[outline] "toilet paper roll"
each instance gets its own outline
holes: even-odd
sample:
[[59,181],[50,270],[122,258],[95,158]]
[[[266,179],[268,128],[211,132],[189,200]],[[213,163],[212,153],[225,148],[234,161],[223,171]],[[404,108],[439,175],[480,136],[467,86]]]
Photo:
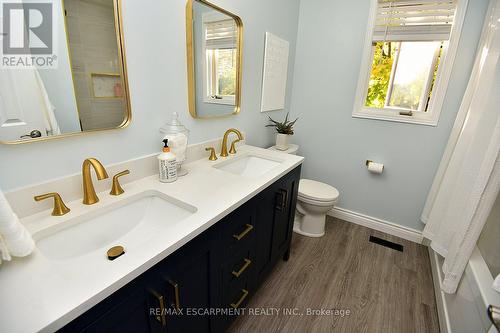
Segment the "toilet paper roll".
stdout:
[[368,169],[371,173],[380,174],[383,172],[384,166],[384,165],[380,163],[370,162],[372,161],[368,162]]

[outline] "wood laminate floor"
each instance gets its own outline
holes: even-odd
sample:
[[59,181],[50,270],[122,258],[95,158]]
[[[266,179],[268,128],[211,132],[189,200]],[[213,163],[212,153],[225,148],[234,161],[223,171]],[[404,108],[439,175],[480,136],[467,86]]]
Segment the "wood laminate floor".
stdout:
[[[289,262],[280,262],[250,302],[245,315],[237,319],[230,328],[230,332],[257,332],[261,333],[276,332],[394,332],[400,333],[413,332],[439,332],[439,326],[429,259],[427,249],[423,246],[361,226],[335,219],[329,218],[325,236],[320,238],[309,238],[294,234],[292,243],[291,256]],[[369,242],[370,235],[402,244],[405,249],[401,252]],[[322,310],[331,310],[330,313],[311,312],[307,309]],[[285,315],[284,309],[291,309]]]

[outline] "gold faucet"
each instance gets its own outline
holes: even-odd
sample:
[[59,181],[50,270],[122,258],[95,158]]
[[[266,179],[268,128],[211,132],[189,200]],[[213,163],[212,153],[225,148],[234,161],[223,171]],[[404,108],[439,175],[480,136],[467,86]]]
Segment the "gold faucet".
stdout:
[[104,167],[97,159],[93,158],[87,158],[83,163],[82,167],[83,183],[84,196],[83,199],[83,204],[90,205],[97,203],[99,199],[96,194],[94,186],[92,182],[90,167],[91,165],[94,169],[98,180],[102,180],[108,178],[108,175]]
[[[226,131],[223,137],[222,145],[221,150],[220,156],[222,157],[226,157],[228,156],[227,145],[227,141],[228,137],[231,132],[236,134],[238,137],[238,141],[239,141],[243,140],[243,136],[239,130],[232,128]],[[234,149],[234,153],[236,153],[236,152]]]

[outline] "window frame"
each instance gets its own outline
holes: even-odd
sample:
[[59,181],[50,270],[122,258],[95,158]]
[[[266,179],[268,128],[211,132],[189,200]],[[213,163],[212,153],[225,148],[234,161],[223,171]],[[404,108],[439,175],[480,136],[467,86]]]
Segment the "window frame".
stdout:
[[204,70],[203,91],[204,91],[203,100],[205,103],[220,104],[230,105],[234,105],[235,101],[235,95],[220,95],[220,99],[211,98],[210,91],[214,90],[217,91],[218,89],[217,65],[217,58],[215,54],[215,49],[209,50],[204,46],[205,58],[204,66]]
[[[397,71],[399,64],[401,51],[403,43],[409,43],[407,42],[394,42],[397,44],[395,52],[388,85],[388,89],[386,95],[384,103],[384,108],[392,110],[401,111],[408,111],[423,112],[427,104],[427,99],[431,91],[434,86],[432,83],[434,76],[434,70],[441,54],[441,58],[444,56],[445,42],[443,41],[439,47],[434,50],[433,58],[427,74],[427,78],[423,87],[423,92],[420,98],[419,102],[419,106],[417,110],[410,110],[406,108],[402,108],[395,106],[390,106],[390,101],[392,97],[394,90],[394,82]],[[372,60],[374,56],[374,54],[372,50]],[[376,47],[372,47],[373,50]],[[436,75],[437,78],[437,72]],[[366,101],[366,95],[365,98]]]
[[366,99],[374,54],[372,44],[374,27],[377,13],[378,0],[371,0],[370,5],[370,10],[366,32],[360,70],[352,115],[353,118],[361,118],[390,121],[416,124],[432,126],[437,126],[451,75],[454,61],[456,57],[459,42],[467,8],[468,0],[457,0],[457,7],[452,28],[448,42],[443,45],[442,56],[442,60],[439,66],[431,98],[429,104],[428,111],[415,111],[408,115],[400,115],[401,109],[385,107],[386,108],[373,108],[365,106]]
[[[202,40],[202,51],[205,56],[203,63],[203,78],[202,82],[203,86],[203,102],[212,104],[235,105],[236,99],[236,95],[221,96],[221,99],[216,99],[211,97],[210,92],[214,87],[217,90],[218,81],[216,76],[215,79],[213,75],[218,76],[214,73],[216,72],[217,62],[214,52],[210,55],[208,53],[209,49],[207,49],[205,36]],[[202,16],[203,26],[207,22],[215,21],[217,19],[221,17],[219,13],[203,13]],[[238,52],[238,49],[236,45],[236,52]],[[215,49],[211,50],[214,51]]]

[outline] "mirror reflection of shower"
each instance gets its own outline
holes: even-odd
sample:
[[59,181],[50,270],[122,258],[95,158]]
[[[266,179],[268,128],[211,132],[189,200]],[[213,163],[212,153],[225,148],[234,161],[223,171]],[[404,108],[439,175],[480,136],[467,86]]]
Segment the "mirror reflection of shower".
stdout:
[[64,0],[66,25],[70,60],[77,106],[82,131],[117,127],[123,122],[125,105],[120,69],[119,54],[115,26],[115,19],[113,5],[113,0]]

